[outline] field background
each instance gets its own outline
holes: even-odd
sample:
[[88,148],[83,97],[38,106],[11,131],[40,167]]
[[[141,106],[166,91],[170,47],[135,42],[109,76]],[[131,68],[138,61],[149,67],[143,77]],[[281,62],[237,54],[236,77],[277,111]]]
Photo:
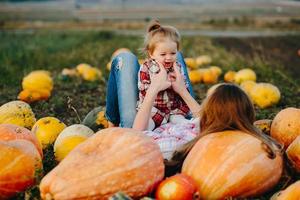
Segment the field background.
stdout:
[[[134,52],[139,58],[143,58],[138,49],[142,47],[143,33],[149,20],[157,18],[164,24],[170,24],[176,26],[182,35],[182,51],[185,57],[196,57],[200,55],[208,55],[212,57],[212,65],[220,66],[224,72],[218,82],[223,82],[223,74],[227,71],[250,67],[257,73],[257,82],[269,82],[277,86],[281,92],[281,99],[278,105],[265,109],[256,108],[257,119],[272,119],[282,109],[288,107],[295,107],[300,108],[300,52],[300,1],[240,1],[236,0],[220,1],[153,1],[143,2],[131,0],[123,1],[67,1],[23,1],[19,2],[5,1],[0,1],[0,105],[12,100],[16,100],[18,94],[21,90],[21,82],[23,77],[31,71],[37,69],[45,69],[51,71],[54,82],[54,89],[49,100],[30,104],[37,118],[48,116],[55,116],[68,125],[81,122],[86,114],[95,107],[105,105],[106,83],[109,72],[106,68],[106,64],[110,61],[112,53],[118,48],[125,47]],[[63,68],[72,68],[81,63],[87,63],[99,68],[103,73],[103,79],[95,82],[86,82],[79,78],[65,79],[60,75]],[[255,199],[265,199],[294,180],[296,176],[288,170],[284,175],[281,182],[271,192]],[[56,165],[51,146],[45,151],[44,170],[44,175]],[[210,85],[198,84],[193,86],[197,101],[201,103]],[[36,186],[18,195],[16,199],[39,199],[39,194]]]

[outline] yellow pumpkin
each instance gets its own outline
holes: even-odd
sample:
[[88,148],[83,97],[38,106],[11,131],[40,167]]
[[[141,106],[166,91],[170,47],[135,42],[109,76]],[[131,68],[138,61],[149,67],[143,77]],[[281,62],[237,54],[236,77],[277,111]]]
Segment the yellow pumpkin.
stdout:
[[247,80],[256,81],[256,76],[255,72],[252,69],[248,68],[244,68],[246,69],[242,69],[238,71],[235,75],[234,79],[236,83],[241,84],[242,82]]
[[250,97],[250,93],[253,88],[256,84],[256,82],[249,80],[245,81],[243,81],[240,85],[241,89]]
[[189,67],[191,69],[197,69],[198,67],[196,60],[193,58],[184,58],[184,60],[188,68]]
[[285,190],[279,192],[272,196],[273,197],[269,200],[299,200],[300,198],[300,180],[296,182],[287,187]]
[[286,151],[287,156],[289,160],[290,160],[294,167],[297,171],[298,172],[300,173],[300,136],[298,136],[288,147]]
[[51,91],[50,91],[46,89],[33,90],[29,90],[25,89],[26,90],[21,91],[18,96],[18,99],[26,102],[29,103],[36,102],[34,101],[47,100],[51,95]]
[[84,63],[80,63],[82,64],[78,64],[76,67],[76,69],[80,76],[81,75],[85,72],[83,71],[85,71],[91,68],[92,66],[88,64]]
[[35,116],[30,106],[30,105],[25,102],[21,101],[12,101],[5,104],[3,104],[0,108],[0,124],[13,124],[21,126],[26,128],[31,129],[34,124],[36,120]]
[[94,81],[98,79],[102,76],[102,72],[98,69],[94,67],[92,67],[90,68],[85,70],[82,74],[82,78],[85,80],[90,81]]
[[85,63],[81,64],[78,64],[76,68],[80,76],[85,80],[90,81],[94,81],[100,78],[101,78],[102,74],[102,72],[98,69],[94,67],[92,67],[88,64],[84,64]]
[[300,109],[289,107],[278,112],[273,120],[271,127],[271,136],[281,143],[282,144],[287,148],[300,134]]
[[40,186],[41,199],[107,199],[114,194],[119,191],[123,192],[134,199],[138,199],[150,193],[154,188],[164,177],[164,167],[163,158],[158,145],[152,139],[141,132],[132,129],[120,128],[103,129],[79,145],[60,163],[42,179]]
[[143,59],[138,59],[138,63],[141,65],[146,61]]
[[210,64],[212,61],[211,57],[207,55],[200,55],[202,56],[198,56],[196,59],[196,62],[197,66],[201,66]]
[[106,69],[110,71],[111,69],[112,61],[109,61],[106,65]]
[[60,161],[66,157],[70,151],[74,148],[80,143],[84,141],[86,139],[94,134],[93,130],[86,126],[81,124],[75,124],[66,128],[60,133],[55,141],[54,145],[54,149],[55,157],[57,161]]
[[54,117],[45,117],[40,119],[33,125],[32,132],[34,133],[44,149],[45,148],[49,145],[54,143],[57,137],[64,128],[66,128],[66,125],[58,119]]
[[226,72],[224,76],[224,81],[227,82],[231,82],[229,83],[234,82],[235,79],[235,75],[236,73],[237,72],[233,71],[229,70],[231,71]]
[[202,80],[202,75],[200,71],[198,70],[192,70],[188,72],[191,83],[196,84],[196,83],[200,83]]
[[276,105],[279,101],[281,96],[280,93],[279,89],[275,86],[269,83],[258,83],[254,85],[250,92],[250,96],[253,102],[261,108],[264,108],[269,107],[273,105]]
[[220,67],[216,66],[210,66],[209,68],[212,72],[214,74],[218,77],[222,74],[222,69]]
[[22,84],[23,90],[37,91],[40,90],[47,90],[51,92],[53,88],[53,81],[50,75],[50,72],[42,70],[36,70],[38,71],[33,71],[23,78]]
[[65,137],[59,144],[56,144],[55,149],[55,157],[57,161],[61,161],[77,146],[81,143],[85,141],[88,137],[84,136],[73,135]]
[[61,73],[62,76],[74,77],[79,76],[78,71],[75,69],[64,68]]
[[275,159],[269,158],[262,145],[261,141],[255,137],[240,131],[222,131],[224,132],[211,133],[199,139],[184,161],[181,172],[191,177],[196,183],[199,194],[201,199],[224,199],[227,197],[235,197],[244,198],[257,196],[272,188],[280,179],[283,168],[282,156],[277,155]]
[[217,83],[218,79],[218,76],[215,74],[209,69],[205,69],[204,71],[203,69],[202,77],[202,81],[206,84],[213,84]]

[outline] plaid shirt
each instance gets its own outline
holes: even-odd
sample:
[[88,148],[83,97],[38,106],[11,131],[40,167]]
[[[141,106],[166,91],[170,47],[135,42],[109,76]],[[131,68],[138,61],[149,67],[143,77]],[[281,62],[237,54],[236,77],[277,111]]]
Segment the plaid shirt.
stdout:
[[[186,104],[178,94],[177,94],[171,87],[167,89],[159,92],[155,100],[151,113],[151,117],[154,122],[156,127],[160,126],[164,120],[168,123],[170,115],[180,115],[187,116],[190,110]],[[151,83],[151,79],[153,75],[159,71],[159,67],[155,61],[149,59],[145,61],[143,65],[141,65],[139,72],[138,82],[139,96],[139,100],[137,104],[137,109],[139,109],[144,100],[147,90]],[[180,64],[176,63],[179,67],[181,75],[184,75]],[[186,87],[188,87],[186,80],[185,81]]]

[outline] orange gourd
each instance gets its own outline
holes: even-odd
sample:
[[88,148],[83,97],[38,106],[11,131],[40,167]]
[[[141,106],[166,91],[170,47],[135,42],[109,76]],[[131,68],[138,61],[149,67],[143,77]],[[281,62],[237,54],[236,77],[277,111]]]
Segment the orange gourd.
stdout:
[[0,199],[7,199],[15,195],[19,192],[23,191],[35,183],[35,179],[39,172],[41,172],[42,166],[42,162],[41,157],[39,153],[33,143],[27,140],[21,139],[15,139],[17,140],[4,141],[0,141]]
[[300,180],[296,182],[287,187],[285,190],[279,192],[272,196],[273,197],[269,200],[299,200],[300,198]]
[[11,124],[0,124],[0,141],[8,141],[12,140],[21,139],[27,140],[33,143],[40,154],[42,157],[43,155],[42,149],[41,145],[34,134],[29,130],[23,127]]
[[286,151],[287,156],[290,161],[295,169],[296,169],[299,174],[300,172],[300,136],[298,136],[288,147]]
[[270,159],[263,148],[260,140],[248,134],[238,131],[223,131],[225,132],[212,133],[201,138],[195,145],[189,153],[183,164],[182,172],[193,178],[196,183],[199,194],[201,199],[224,199],[227,197],[247,197],[260,195],[274,186],[280,179],[283,167],[282,160],[282,156],[277,156],[274,160]]
[[300,109],[290,107],[282,110],[278,113],[277,114],[274,119],[271,126],[271,136],[277,140],[284,145],[285,149],[286,148],[300,135]]
[[157,200],[192,200],[195,192],[196,192],[196,186],[194,181],[188,176],[184,174],[176,174],[175,176],[169,177],[160,183],[158,187],[155,195]]
[[74,149],[49,173],[41,180],[40,189],[42,199],[52,198],[57,200],[62,199],[108,199],[108,197],[119,191],[121,191],[134,198],[138,198],[147,195],[157,184],[164,176],[164,167],[163,158],[158,145],[152,139],[141,132],[132,129],[114,128],[108,128],[98,132],[79,145]]

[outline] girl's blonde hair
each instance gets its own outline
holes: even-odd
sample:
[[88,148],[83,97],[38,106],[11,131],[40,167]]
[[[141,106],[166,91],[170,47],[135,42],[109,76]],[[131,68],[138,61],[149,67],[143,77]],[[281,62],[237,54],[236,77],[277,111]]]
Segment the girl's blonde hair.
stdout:
[[262,145],[265,150],[270,158],[275,158],[278,151],[282,153],[284,147],[272,138],[265,134],[259,129],[254,126],[253,123],[255,120],[255,113],[253,105],[251,101],[245,92],[237,86],[233,84],[222,84],[216,88],[213,93],[206,98],[201,105],[201,109],[199,114],[200,118],[200,135],[193,140],[189,142],[183,146],[173,154],[172,160],[177,164],[182,164],[184,159],[197,141],[202,137],[208,134],[228,130],[239,130],[255,137],[262,141]]
[[148,56],[149,56],[148,53],[153,53],[157,43],[165,40],[166,38],[169,39],[177,44],[177,50],[179,49],[180,43],[180,35],[178,31],[175,27],[171,26],[162,26],[159,22],[158,20],[152,20],[148,26],[146,35],[145,35],[143,52]]

